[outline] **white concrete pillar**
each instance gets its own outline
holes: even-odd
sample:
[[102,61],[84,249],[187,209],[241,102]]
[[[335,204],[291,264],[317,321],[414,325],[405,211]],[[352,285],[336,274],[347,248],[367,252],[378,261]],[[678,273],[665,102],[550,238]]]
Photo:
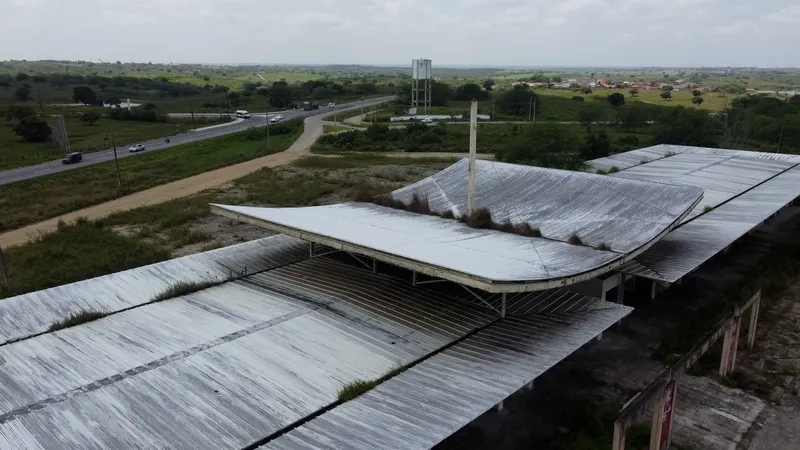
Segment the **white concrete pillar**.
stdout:
[[747,344],[748,349],[752,349],[754,345],[756,334],[757,325],[760,307],[760,294],[751,307],[750,316],[750,327],[749,325]]

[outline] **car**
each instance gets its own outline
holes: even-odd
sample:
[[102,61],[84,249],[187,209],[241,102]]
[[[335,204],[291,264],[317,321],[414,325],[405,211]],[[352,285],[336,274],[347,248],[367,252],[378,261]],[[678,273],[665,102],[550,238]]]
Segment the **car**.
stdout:
[[135,144],[131,146],[128,150],[129,152],[134,153],[139,152],[147,150],[146,149],[145,145],[140,143],[141,144]]
[[433,122],[433,118],[431,117],[425,117],[421,119],[422,124],[423,123],[431,123]]
[[77,163],[82,161],[82,153],[78,152],[74,152],[66,155],[64,159],[62,160],[62,164],[68,164]]
[[328,106],[330,108],[335,108],[336,104],[335,106],[335,103],[329,103]]
[[270,118],[270,122],[279,122],[284,117],[281,115],[275,115]]
[[238,110],[235,112],[235,116],[238,118],[248,119],[250,118],[250,114],[248,111],[244,110]]

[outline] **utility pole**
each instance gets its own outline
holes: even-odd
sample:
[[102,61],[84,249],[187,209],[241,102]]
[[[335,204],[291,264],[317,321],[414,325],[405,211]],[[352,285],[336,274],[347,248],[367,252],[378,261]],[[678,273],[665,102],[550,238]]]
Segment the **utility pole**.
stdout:
[[781,148],[783,131],[784,131],[784,125],[782,125],[777,148],[776,153],[779,153]]
[[492,109],[492,113],[491,120],[496,120],[495,112],[496,100],[496,99],[493,100]]
[[469,169],[468,192],[468,216],[472,215],[475,209],[475,181],[477,142],[477,111],[478,102],[473,100],[471,104],[470,115],[469,155]]
[[44,110],[42,101],[41,96],[40,89],[41,88],[37,87],[37,91],[38,101],[40,108],[42,114],[44,114]]
[[529,109],[528,120],[531,121],[532,119],[532,111],[533,97],[530,97],[529,100]]
[[7,293],[8,292],[10,292],[10,283],[9,279],[7,266],[5,260],[4,254],[2,250],[2,248],[0,248],[0,269],[2,269],[2,272]]
[[195,119],[194,112],[193,108],[191,111],[191,115],[193,124],[193,127],[196,132],[197,129]]
[[270,146],[270,134],[269,130],[270,120],[268,112],[268,108],[267,107],[266,115],[266,119],[267,121],[266,125],[267,145],[268,150]]
[[536,117],[536,101],[534,101],[533,104],[533,113],[532,122],[535,123]]
[[[114,138],[114,134],[113,132],[110,134],[111,138],[110,138],[112,145],[113,149],[117,175],[118,183],[118,188],[121,188],[121,178],[118,160],[116,147]],[[109,139],[109,135],[106,135],[104,139],[108,144]]]

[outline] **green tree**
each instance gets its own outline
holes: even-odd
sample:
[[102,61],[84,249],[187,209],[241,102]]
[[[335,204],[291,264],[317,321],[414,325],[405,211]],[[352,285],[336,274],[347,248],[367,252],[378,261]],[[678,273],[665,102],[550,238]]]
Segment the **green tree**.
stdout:
[[705,111],[689,109],[682,106],[678,106],[670,109],[666,113],[659,116],[652,141],[653,145],[660,144],[685,145],[689,146],[710,147],[715,148],[719,146],[718,141],[721,131],[719,123],[710,117]]
[[492,79],[486,79],[482,84],[482,85],[485,90],[489,91],[493,90],[493,89],[496,84],[496,82]]
[[633,88],[629,90],[629,93],[631,97],[637,97],[639,92],[637,88]]
[[671,85],[666,85],[662,87],[662,91],[669,92],[674,90],[674,87]]
[[628,131],[645,126],[649,120],[652,120],[651,113],[651,109],[644,105],[634,102],[635,103],[630,103],[618,109],[617,121],[625,131]]
[[603,117],[605,112],[604,108],[600,105],[596,103],[587,103],[578,114],[578,119],[580,123],[586,126],[590,126],[592,123],[600,121]]
[[31,77],[26,73],[20,72],[15,76],[16,81],[25,81],[29,79]]
[[84,105],[95,104],[97,103],[97,98],[95,93],[90,87],[86,86],[78,86],[73,88],[73,100],[77,103],[83,103]]
[[665,100],[670,100],[672,99],[672,95],[671,91],[665,91],[660,94],[660,96]]
[[25,86],[20,86],[15,92],[15,98],[20,101],[26,101],[30,99],[30,88]]
[[43,121],[34,116],[33,117],[29,117],[21,121],[13,128],[13,132],[22,138],[26,142],[44,142],[51,136],[52,132],[51,128]]
[[452,97],[453,93],[451,88],[449,84],[435,81],[433,81],[431,85],[431,105],[436,106],[445,106],[449,102]]
[[607,96],[607,100],[608,102],[611,106],[616,108],[621,106],[625,104],[625,99],[623,94],[618,92],[616,92]]
[[312,94],[313,98],[317,100],[321,100],[331,98],[331,94],[327,87],[323,86],[318,86],[313,89]]
[[699,105],[703,103],[704,102],[704,98],[700,96],[694,96],[692,99],[692,103],[695,104]]
[[543,124],[526,126],[524,132],[520,134],[506,146],[498,149],[496,156],[500,161],[571,170],[582,170],[586,166],[579,153],[580,145],[580,140],[571,128],[555,124],[543,123]]
[[541,106],[536,94],[530,90],[528,86],[524,85],[518,85],[499,96],[497,100],[497,107],[503,112],[517,116],[528,114],[532,102],[537,102],[537,110],[541,111]]
[[115,96],[113,96],[108,98],[107,97],[106,101],[109,105],[116,106],[118,107],[122,102],[120,98]]
[[611,142],[606,132],[603,130],[596,134],[589,129],[587,131],[582,147],[581,145],[580,154],[581,158],[586,161],[609,156],[611,148]]
[[10,84],[8,81],[4,80],[0,80],[0,87],[4,87],[7,92],[9,90]]
[[587,87],[586,88],[582,88],[581,91],[583,94],[587,94],[587,95],[592,93],[593,92],[591,88]]
[[80,120],[84,122],[89,126],[93,125],[96,122],[102,117],[96,112],[92,111],[88,111],[88,112],[83,113],[80,119]]
[[692,90],[692,94],[695,98],[696,97],[702,96],[703,93],[702,90],[698,89],[694,89]]
[[273,87],[269,89],[269,102],[271,106],[281,108],[289,106],[292,102],[292,96],[290,88],[284,84],[276,84],[280,82],[276,82]]
[[478,84],[472,83],[467,83],[456,88],[455,95],[454,99],[461,101],[470,101],[474,100],[481,101],[487,100],[489,97],[489,92],[485,91]]
[[24,106],[12,106],[7,109],[6,114],[6,121],[14,120],[21,121],[26,119],[26,118],[35,116],[36,114],[33,108],[28,107]]

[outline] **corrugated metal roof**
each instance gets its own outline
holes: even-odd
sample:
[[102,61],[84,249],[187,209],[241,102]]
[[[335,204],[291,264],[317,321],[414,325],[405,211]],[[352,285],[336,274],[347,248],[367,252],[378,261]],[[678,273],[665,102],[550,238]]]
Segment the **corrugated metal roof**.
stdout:
[[[647,278],[670,282],[675,282],[694,270],[793,201],[800,195],[800,165],[766,182],[680,227],[652,246],[649,250],[638,257],[636,261],[654,273]],[[627,273],[643,275],[632,270]]]
[[496,319],[496,314],[425,290],[411,288],[405,283],[329,260],[311,259],[171,300],[136,308],[78,326],[0,347],[0,449],[116,449],[129,447],[195,449],[239,448],[251,444],[335,401],[339,387],[354,380],[375,378],[400,365],[411,362]]
[[202,282],[228,279],[229,275],[246,271],[250,273],[266,270],[308,258],[308,244],[290,236],[278,235],[237,245],[196,254],[44,290],[0,300],[0,345],[46,331],[52,323],[79,312],[89,310],[111,312],[118,311],[145,303],[177,282]]
[[792,162],[738,156],[706,155],[685,153],[654,161],[650,163],[632,167],[608,176],[629,179],[648,180],[677,185],[694,186],[704,189],[703,199],[685,219],[687,221],[704,213],[705,206],[715,207],[794,166]]
[[589,165],[596,170],[609,170],[613,167],[623,170],[658,159],[679,154],[685,154],[719,156],[736,156],[794,163],[800,163],[800,155],[759,152],[751,151],[684,146],[661,144],[641,149],[631,151],[589,161]]
[[[476,205],[490,205],[495,220],[510,219],[513,223],[527,222],[540,227],[544,237],[531,238],[492,230],[475,230],[455,220],[417,214],[364,203],[356,203],[300,208],[265,208],[240,206],[212,205],[212,212],[263,226],[272,230],[347,251],[357,253],[431,276],[445,279],[491,292],[526,292],[561,287],[588,279],[609,271],[640,253],[675,226],[700,200],[703,189],[631,180],[574,172],[480,161],[478,165]],[[395,192],[397,198],[406,200],[415,193],[427,197],[434,211],[454,210],[463,215],[466,200],[467,162],[463,160],[434,176]],[[564,242],[575,234],[586,245],[571,245]],[[604,244],[611,247],[612,251],[594,249]]]
[[262,449],[353,449],[376,450],[427,449],[434,446],[549,369],[629,313],[631,308],[618,306],[613,308],[591,311],[504,319],[381,384],[360,397],[345,403],[266,444]]
[[[573,235],[579,236],[584,243],[595,246],[605,243],[618,252],[629,253],[648,243],[671,225],[700,199],[703,190],[691,187],[679,187],[637,180],[623,180],[585,173],[487,161],[476,161],[476,207],[489,207],[494,219],[499,222],[509,219],[514,223],[526,222],[539,228],[545,238],[565,242]],[[432,176],[393,192],[396,198],[409,202],[414,193],[427,197],[432,209],[436,211],[450,210],[459,215],[465,215],[467,210],[468,160],[464,159]]]

